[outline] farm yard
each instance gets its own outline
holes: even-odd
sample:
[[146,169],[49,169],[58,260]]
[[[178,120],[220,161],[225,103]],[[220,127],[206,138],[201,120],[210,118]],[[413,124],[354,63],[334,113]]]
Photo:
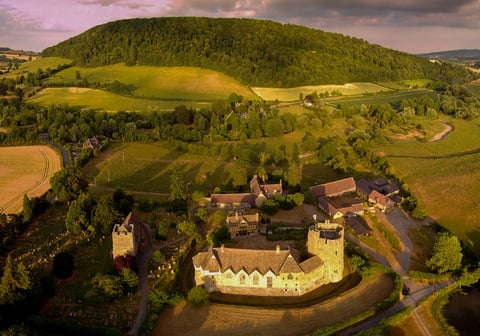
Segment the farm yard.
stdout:
[[47,146],[20,146],[18,147],[0,147],[0,209],[5,213],[19,213],[22,209],[23,199],[23,195],[27,194],[30,198],[40,196],[50,189],[50,178],[53,174],[61,169],[61,162],[59,154],[53,149]]

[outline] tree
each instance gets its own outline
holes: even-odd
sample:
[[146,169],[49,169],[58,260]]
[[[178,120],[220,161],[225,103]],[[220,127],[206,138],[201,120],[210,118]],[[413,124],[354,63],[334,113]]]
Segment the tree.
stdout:
[[135,292],[138,287],[139,283],[139,278],[138,276],[132,269],[128,268],[123,268],[121,272],[120,271],[121,281],[123,286],[126,293],[131,293]]
[[96,207],[95,207],[92,219],[92,224],[96,232],[106,235],[111,234],[112,230],[115,223],[120,220],[120,214],[114,209],[113,202],[110,197],[106,196],[102,196],[98,202]]
[[28,197],[26,193],[24,194],[23,203],[23,219],[24,223],[29,223],[32,218],[34,214],[34,202]]
[[191,303],[199,305],[207,304],[209,301],[209,295],[206,289],[202,286],[196,286],[191,289],[188,293],[187,298]]
[[201,241],[201,237],[197,230],[196,226],[193,220],[189,219],[181,222],[177,225],[177,229],[185,234],[190,237],[194,238],[197,242]]
[[13,260],[10,254],[7,257],[3,273],[0,282],[0,305],[7,304],[13,304],[25,298],[32,286],[29,272],[22,262],[18,262]]
[[206,209],[206,208],[201,207],[203,208],[198,208],[196,212],[195,213],[195,217],[196,217],[202,222],[206,222],[206,221],[208,218],[208,213]]
[[433,249],[432,257],[426,261],[426,265],[433,270],[441,274],[446,272],[459,270],[461,268],[463,255],[459,239],[457,237],[446,232],[442,232],[438,234]]
[[72,166],[68,166],[53,175],[50,180],[51,186],[55,194],[59,201],[69,203],[73,200],[77,198],[80,193],[87,191],[88,187],[88,182],[83,174],[79,168]]
[[120,297],[123,293],[123,289],[122,282],[120,277],[114,275],[110,275],[102,274],[98,273],[88,282],[86,287],[88,288],[84,293],[84,298],[86,302],[94,304],[111,302]]
[[91,225],[91,214],[93,207],[93,200],[88,193],[81,193],[77,199],[72,201],[66,216],[65,223],[67,230],[75,234],[78,234],[87,230],[88,229],[94,231]]
[[132,256],[127,254],[128,255],[120,256],[116,256],[113,261],[113,264],[118,273],[122,272],[124,268],[127,268],[132,270],[135,271],[137,270],[136,258]]
[[242,187],[246,184],[247,180],[247,170],[245,166],[241,162],[237,161],[236,161],[233,166],[231,170],[232,182],[234,188],[238,189]]
[[287,170],[285,175],[285,179],[288,184],[293,187],[301,184],[302,180],[302,171],[300,166],[296,161],[292,161]]
[[157,226],[157,229],[155,233],[155,238],[159,240],[165,241],[168,239],[168,235],[169,233],[167,224],[163,221],[160,221]]
[[169,187],[170,191],[169,200],[173,202],[179,201],[183,201],[187,199],[186,184],[184,179],[183,172],[180,165],[177,165],[174,169],[173,173],[170,176],[170,185]]
[[74,261],[73,257],[68,251],[63,251],[56,254],[53,259],[53,273],[56,277],[60,279],[64,279],[68,278],[72,275],[74,268]]

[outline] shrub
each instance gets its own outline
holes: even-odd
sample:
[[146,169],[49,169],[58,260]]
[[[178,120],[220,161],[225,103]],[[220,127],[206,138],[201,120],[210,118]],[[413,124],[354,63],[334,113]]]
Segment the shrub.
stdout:
[[206,289],[202,286],[197,286],[192,288],[189,292],[187,296],[188,301],[189,301],[194,304],[200,305],[207,304],[209,301],[209,295]]

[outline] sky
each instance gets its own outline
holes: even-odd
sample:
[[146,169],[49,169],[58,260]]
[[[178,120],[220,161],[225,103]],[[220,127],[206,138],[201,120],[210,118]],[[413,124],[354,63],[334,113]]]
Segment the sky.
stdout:
[[232,17],[267,19],[284,23],[290,23],[361,38],[371,43],[394,49],[411,53],[423,53],[459,49],[480,49],[480,0],[0,0],[0,47],[7,47],[20,50],[39,51],[79,34],[88,29],[97,25],[116,20],[139,17],[180,16]]

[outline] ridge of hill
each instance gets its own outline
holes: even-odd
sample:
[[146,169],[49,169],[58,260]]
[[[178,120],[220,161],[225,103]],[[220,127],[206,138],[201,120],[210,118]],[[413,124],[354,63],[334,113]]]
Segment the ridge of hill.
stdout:
[[426,53],[418,54],[419,56],[431,59],[447,60],[462,61],[480,60],[480,49],[459,49],[457,50],[451,50],[435,52]]
[[[364,40],[296,25],[279,23],[267,20],[193,17],[161,17],[122,20],[111,22],[91,28],[83,33],[44,50],[42,56],[59,56],[74,60],[78,66],[94,67],[125,62],[128,65],[185,66],[201,67],[225,73],[247,85],[258,86],[289,87],[320,84],[342,84],[348,82],[377,81],[395,81],[407,79],[426,78],[437,80],[448,80],[449,72],[442,69],[443,65],[433,64],[424,58],[370,44]],[[466,70],[456,69],[454,76],[466,76]]]

